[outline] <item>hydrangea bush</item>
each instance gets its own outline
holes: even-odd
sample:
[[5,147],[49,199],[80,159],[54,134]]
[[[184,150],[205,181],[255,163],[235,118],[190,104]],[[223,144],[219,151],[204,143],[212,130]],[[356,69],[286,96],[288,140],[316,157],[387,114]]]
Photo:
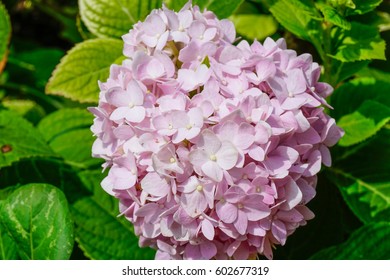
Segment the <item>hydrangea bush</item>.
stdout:
[[316,195],[317,174],[323,165],[331,166],[330,149],[344,133],[325,112],[325,108],[330,108],[325,99],[334,91],[329,84],[318,81],[322,69],[309,54],[298,55],[295,51],[287,48],[285,39],[274,40],[267,38],[263,43],[257,42],[237,41],[234,23],[225,19],[219,20],[214,13],[188,3],[177,13],[165,7],[152,11],[143,22],[138,22],[123,38],[125,59],[121,65],[111,65],[109,80],[100,84],[99,106],[89,109],[96,116],[92,129],[97,138],[93,146],[93,156],[105,159],[104,167],[109,169],[108,175],[102,182],[103,189],[120,200],[120,212],[133,224],[141,245],[157,248],[156,259],[247,259],[259,253],[271,259],[274,244],[284,245],[288,236],[315,216],[305,205]]

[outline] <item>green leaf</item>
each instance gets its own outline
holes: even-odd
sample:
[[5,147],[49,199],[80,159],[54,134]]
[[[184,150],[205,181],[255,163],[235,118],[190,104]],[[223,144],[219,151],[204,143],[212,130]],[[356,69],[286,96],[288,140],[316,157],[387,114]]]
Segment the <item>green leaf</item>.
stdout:
[[[0,260],[13,260],[18,259],[18,254],[17,245],[5,228],[1,220],[0,221]],[[5,200],[14,190],[15,189],[11,187],[4,189],[0,189],[0,213]]]
[[386,82],[389,82],[390,80],[390,72],[385,72],[374,68],[366,67],[357,73],[358,78],[359,77],[369,77]]
[[388,260],[390,255],[390,223],[382,222],[383,223],[371,224],[364,226],[352,234],[350,238],[346,242],[339,245],[328,248],[317,253],[310,259],[323,260]]
[[102,162],[100,159],[92,158],[91,153],[92,145],[95,139],[90,131],[90,127],[93,122],[93,115],[84,109],[61,109],[49,115],[40,122],[38,128],[49,143],[50,147],[59,155],[63,157],[68,164],[80,168],[87,168],[93,166],[100,166]]
[[242,4],[243,0],[227,0],[223,1],[217,0],[201,0],[197,1],[193,1],[202,9],[205,8],[213,12],[221,19],[226,18],[233,14],[236,9]]
[[15,162],[19,161],[21,159],[33,157],[45,157],[54,155],[50,148],[48,147],[40,133],[27,121],[14,112],[4,110],[0,110],[0,167],[8,166]]
[[373,10],[378,6],[380,5],[383,0],[354,0],[355,6],[355,8],[353,9],[347,9],[346,14],[349,15],[361,15],[369,12]]
[[119,211],[118,208],[118,200],[104,192],[100,185],[100,183],[103,177],[100,171],[85,171],[80,173],[80,177],[84,184],[90,188],[94,195],[80,200],[75,203],[72,208],[76,226],[76,239],[80,247],[89,258],[94,259],[100,259],[105,260],[110,259],[114,260],[125,259],[153,259],[155,251],[146,247],[142,249],[138,247],[138,238],[134,235],[131,223],[122,217],[118,218]]
[[234,23],[237,32],[247,38],[252,40],[256,39],[258,40],[262,40],[269,36],[274,34],[277,31],[278,25],[272,16],[267,15],[253,14],[237,14],[239,15],[234,15],[229,18]]
[[23,259],[68,259],[73,249],[73,225],[66,199],[63,193],[57,188],[53,186],[45,184],[31,184],[20,187],[16,190],[5,200],[2,208],[0,214],[3,224],[12,238],[17,244],[19,256]]
[[122,54],[123,42],[115,39],[91,39],[76,45],[61,61],[53,73],[46,87],[46,93],[60,95],[81,102],[97,102],[99,90],[98,85],[98,80],[107,80],[110,66],[122,59]]
[[[241,0],[227,0],[223,1],[217,0],[193,0],[191,4],[199,6],[201,11],[205,9],[211,11],[217,15],[219,19],[223,19],[228,17],[233,14],[236,9],[245,1]],[[179,11],[189,0],[167,0],[169,1],[164,1],[167,6],[175,11]]]
[[388,82],[376,80],[373,78],[364,77],[362,78],[358,78],[350,81],[337,88],[334,92],[332,96],[331,105],[336,109],[332,111],[332,116],[338,121],[342,116],[353,113],[367,100],[375,101],[390,108],[390,95],[387,93],[390,92],[390,83]]
[[0,1],[0,73],[1,73],[5,65],[8,51],[7,50],[11,34],[11,25],[8,13],[6,9],[2,3]]
[[85,109],[71,108],[65,108],[54,112],[41,120],[37,127],[47,142],[53,141],[55,138],[75,129],[88,128],[92,125],[93,121],[93,115]]
[[336,108],[332,114],[338,121],[338,123],[346,132],[344,137],[340,140],[339,145],[346,146],[357,144],[372,136],[385,126],[390,119],[390,97],[387,92],[390,92],[390,83],[382,81],[378,81],[372,78],[359,78],[346,83],[335,90],[331,104]]
[[321,3],[318,6],[324,16],[325,20],[343,29],[350,30],[351,28],[351,23],[348,21],[341,15],[339,13],[336,9],[328,5]]
[[333,60],[332,65],[333,63],[332,70],[332,74],[338,78],[335,84],[344,81],[349,78],[353,76],[362,69],[368,65],[370,61],[366,60],[360,61],[351,62],[347,63],[336,60]]
[[150,13],[152,9],[161,8],[162,4],[162,0],[118,0],[114,1],[94,0],[80,0],[79,3],[80,14],[83,21],[91,33],[92,33],[99,37],[106,37],[119,38],[130,30],[134,24],[140,20],[142,20]]
[[278,0],[271,6],[270,10],[273,15],[284,28],[293,33],[297,36],[301,38],[311,42],[317,47],[322,43],[322,36],[321,17],[311,1],[305,0]]
[[382,129],[376,136],[365,142],[349,148],[345,150],[343,155],[335,160],[334,165],[331,170],[331,178],[339,187],[344,198],[348,205],[359,219],[365,223],[369,223],[373,221],[389,221],[390,213],[390,160],[390,140],[389,142],[390,133],[390,129]]
[[339,126],[344,129],[345,133],[344,137],[339,140],[339,145],[344,146],[348,146],[356,144],[363,141],[377,133],[380,129],[390,121],[390,107],[387,106],[372,100],[366,100],[354,113],[346,115],[341,118],[338,123]]
[[385,53],[386,42],[380,37],[378,29],[374,26],[371,26],[355,22],[351,22],[351,30],[339,29],[335,29],[332,40],[334,45],[338,46],[329,56],[334,58],[343,62],[351,62],[363,60],[379,59],[386,60]]

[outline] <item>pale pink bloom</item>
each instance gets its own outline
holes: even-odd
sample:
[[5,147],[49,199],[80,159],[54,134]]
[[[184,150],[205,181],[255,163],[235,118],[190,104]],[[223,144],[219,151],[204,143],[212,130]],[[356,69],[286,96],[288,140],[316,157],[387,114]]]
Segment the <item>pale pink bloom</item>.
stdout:
[[241,188],[237,187],[232,187],[224,193],[223,197],[216,205],[216,210],[219,217],[224,223],[232,223],[236,229],[240,234],[245,234],[247,230],[248,221],[256,221],[262,219],[270,215],[270,209],[265,204],[261,202],[262,198],[260,194],[246,194]]
[[321,67],[314,62],[310,54],[297,55],[296,51],[287,48],[285,40],[267,38],[263,43],[242,41],[235,44],[236,36],[234,25],[228,20],[220,20],[211,12],[192,5],[190,0],[178,13],[167,8],[152,11],[145,21],[136,23],[129,32],[123,36],[125,58],[121,65],[111,65],[108,80],[100,83],[99,103],[97,107],[88,109],[96,116],[91,129],[97,138],[92,147],[92,156],[104,159],[103,169],[109,169],[107,177],[101,183],[103,189],[119,200],[120,212],[134,225],[134,232],[139,238],[139,245],[156,248],[156,259],[245,259],[257,253],[271,259],[273,247],[278,244],[285,244],[289,235],[315,216],[305,205],[316,195],[317,176],[322,164],[330,166],[331,158],[329,148],[337,143],[344,133],[325,112],[322,105],[329,107],[325,99],[333,90],[329,84],[319,82]]
[[145,117],[146,111],[143,105],[144,99],[143,91],[135,80],[133,80],[128,83],[126,91],[120,88],[113,88],[106,93],[107,102],[118,108],[114,110],[110,116],[110,119],[114,121],[119,121],[125,119],[130,122],[138,123],[142,121]]
[[199,180],[196,176],[191,176],[179,189],[183,194],[181,198],[181,204],[190,217],[194,217],[198,216],[203,213],[208,206],[211,210],[214,205],[214,199],[215,183],[211,181],[203,180]]
[[169,31],[167,29],[166,25],[160,15],[156,14],[152,14],[148,16],[140,29],[141,33],[140,37],[143,42],[149,47],[154,47],[158,50],[163,49],[167,41],[169,35]]
[[210,69],[209,69],[206,65],[202,64],[194,70],[188,69],[180,69],[178,72],[178,80],[181,84],[181,88],[186,91],[189,92],[193,90],[206,83],[210,77],[211,73]]
[[173,136],[172,143],[178,143],[186,139],[190,140],[198,136],[204,123],[203,120],[203,112],[201,108],[193,108],[188,111],[188,113],[179,118],[175,118],[173,121],[173,126],[177,128],[177,133]]
[[220,182],[223,177],[223,171],[228,170],[232,168],[236,165],[238,158],[238,152],[235,146],[229,141],[220,141],[216,135],[212,131],[208,130],[204,130],[200,136],[196,148],[190,152],[189,157],[190,162],[194,165],[194,167],[198,174],[203,174],[210,178],[216,182]]

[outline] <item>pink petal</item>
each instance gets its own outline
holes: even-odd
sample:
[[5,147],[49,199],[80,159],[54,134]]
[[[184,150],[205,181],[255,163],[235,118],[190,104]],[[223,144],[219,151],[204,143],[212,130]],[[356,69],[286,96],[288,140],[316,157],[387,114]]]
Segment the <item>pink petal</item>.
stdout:
[[274,220],[272,224],[272,226],[271,230],[273,235],[278,242],[282,245],[284,245],[286,241],[287,236],[287,232],[286,227],[284,223],[278,220]]
[[128,105],[131,101],[131,96],[121,88],[119,87],[113,87],[115,88],[111,88],[106,94],[106,97],[108,102],[116,107],[119,107],[128,106]]
[[249,156],[253,159],[260,162],[264,160],[265,158],[265,153],[263,149],[259,146],[255,145],[253,145],[250,149],[248,153]]
[[205,175],[209,177],[211,179],[216,182],[221,182],[223,178],[223,172],[221,168],[216,162],[210,160],[206,162],[201,166],[201,169]]
[[203,234],[208,240],[212,241],[214,239],[215,233],[214,227],[210,221],[206,219],[204,219],[201,223],[201,229]]
[[200,167],[204,165],[208,160],[209,162],[209,157],[207,153],[203,150],[199,149],[195,149],[197,150],[194,150],[189,153],[189,161],[195,166]]
[[169,187],[166,181],[167,180],[162,179],[157,173],[153,172],[149,173],[142,179],[141,184],[142,189],[148,193],[154,196],[161,197],[166,196],[169,192]]
[[283,205],[283,209],[286,210],[290,210],[294,208],[296,206],[302,201],[302,197],[303,197],[302,193],[295,181],[291,180],[287,184],[285,188],[285,198],[286,202]]
[[218,216],[223,222],[227,223],[231,223],[235,221],[237,217],[238,213],[238,210],[236,206],[227,202],[218,202],[216,206],[216,211]]
[[242,123],[241,125],[240,123],[239,129],[237,135],[235,135],[235,142],[236,146],[243,150],[244,150],[250,147],[253,143],[255,138],[254,136],[255,134],[253,126],[247,123]]
[[238,211],[237,219],[234,223],[234,225],[238,232],[242,235],[244,235],[245,234],[247,229],[248,223],[247,215],[242,211]]
[[238,158],[238,152],[234,145],[231,142],[225,141],[221,143],[223,144],[222,145],[216,154],[217,162],[217,163],[222,169],[227,170],[231,169],[232,168],[236,165]]
[[198,142],[198,146],[202,147],[207,153],[209,155],[215,155],[220,149],[222,144],[220,140],[218,138],[212,131],[208,130],[204,130],[201,135],[201,137]]
[[145,118],[146,112],[145,108],[141,106],[136,106],[132,108],[131,108],[129,112],[126,116],[126,119],[130,122],[138,123],[142,122]]
[[331,159],[331,155],[329,149],[324,145],[320,145],[320,147],[319,149],[321,153],[322,158],[322,162],[325,166],[330,167],[332,163]]
[[136,81],[134,80],[132,80],[128,83],[126,92],[131,96],[131,101],[133,104],[134,105],[142,105],[144,101],[144,96],[142,91],[140,87]]
[[207,202],[202,192],[197,190],[196,190],[192,193],[188,194],[184,194],[182,195],[182,199],[183,207],[190,217],[195,217],[201,214],[205,210],[207,206]]
[[276,68],[274,62],[269,59],[262,59],[256,66],[256,71],[259,81],[260,82],[265,81],[268,77],[273,76],[276,72]]

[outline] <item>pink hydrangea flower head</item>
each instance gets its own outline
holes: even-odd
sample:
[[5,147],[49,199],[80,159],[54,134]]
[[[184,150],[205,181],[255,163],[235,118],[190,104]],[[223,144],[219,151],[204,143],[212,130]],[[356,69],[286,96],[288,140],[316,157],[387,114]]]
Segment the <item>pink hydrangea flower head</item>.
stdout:
[[101,184],[105,191],[119,199],[121,213],[134,225],[135,232],[140,238],[140,245],[156,248],[156,259],[246,259],[258,253],[272,259],[272,247],[276,244],[284,245],[288,236],[315,216],[305,205],[315,196],[317,176],[322,164],[331,166],[330,149],[344,133],[325,112],[322,106],[328,106],[325,99],[332,91],[332,86],[318,81],[321,69],[309,54],[298,55],[295,51],[288,49],[283,38],[276,41],[268,38],[263,43],[242,41],[235,46],[236,36],[234,25],[228,20],[220,20],[210,11],[203,11],[189,2],[178,13],[165,7],[154,11],[142,22],[137,23],[123,38],[125,59],[121,65],[112,66],[108,80],[99,84],[101,92],[98,106],[89,110],[96,116],[91,130],[97,138],[93,147],[93,155],[106,161],[104,167],[110,170]]

